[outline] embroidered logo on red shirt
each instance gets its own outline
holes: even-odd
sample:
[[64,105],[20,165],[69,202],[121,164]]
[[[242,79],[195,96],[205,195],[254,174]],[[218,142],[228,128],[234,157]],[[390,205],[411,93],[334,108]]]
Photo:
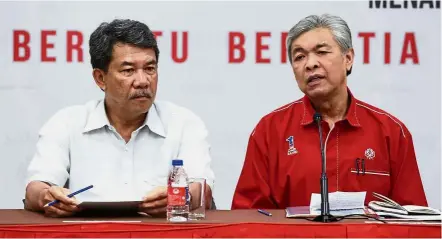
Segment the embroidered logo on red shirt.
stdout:
[[375,151],[373,149],[369,148],[365,150],[365,157],[370,160],[374,159],[375,155]]
[[289,136],[286,140],[288,142],[289,146],[287,155],[293,155],[298,153],[297,149],[294,146],[294,138],[293,136]]

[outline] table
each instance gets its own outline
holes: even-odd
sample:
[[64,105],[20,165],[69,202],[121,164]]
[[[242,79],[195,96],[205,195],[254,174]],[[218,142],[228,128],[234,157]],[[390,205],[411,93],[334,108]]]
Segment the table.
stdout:
[[[48,218],[38,213],[18,209],[16,210],[0,210],[0,237],[40,238],[63,237],[90,237],[123,238],[135,237],[174,238],[231,237],[275,238],[290,237],[315,237],[354,238],[359,237],[372,238],[376,237],[415,238],[441,238],[441,225],[405,224],[391,224],[369,223],[364,219],[346,219],[339,222],[323,224],[302,219],[286,219],[284,210],[268,210],[274,215],[270,217],[259,213],[255,210],[219,210],[206,212],[206,219],[198,222],[178,223],[169,223],[163,218],[151,218],[143,216],[97,218],[97,217]],[[104,220],[108,222],[89,222],[94,220]],[[125,222],[109,222],[116,220]]]

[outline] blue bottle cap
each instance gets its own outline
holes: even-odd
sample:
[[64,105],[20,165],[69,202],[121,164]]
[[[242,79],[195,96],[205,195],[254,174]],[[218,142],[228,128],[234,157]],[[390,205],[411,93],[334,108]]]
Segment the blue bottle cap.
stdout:
[[179,159],[175,159],[173,160],[172,161],[172,165],[175,166],[183,166],[183,160]]

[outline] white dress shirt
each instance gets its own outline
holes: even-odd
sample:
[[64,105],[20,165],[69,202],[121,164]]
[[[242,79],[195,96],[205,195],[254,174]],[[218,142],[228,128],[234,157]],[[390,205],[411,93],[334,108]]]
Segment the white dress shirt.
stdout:
[[183,159],[184,167],[189,177],[204,178],[213,190],[214,174],[211,168],[210,146],[206,140],[208,133],[202,120],[189,110],[168,102],[155,101],[148,113],[144,124],[132,133],[130,141],[126,142],[109,122],[106,114],[103,100],[89,102],[84,105],[68,107],[58,112],[40,129],[36,152],[28,168],[28,175],[27,182],[37,180],[63,186],[68,182],[68,188],[72,192],[90,185],[95,187],[76,196],[81,201],[90,201],[139,200],[156,186],[167,186],[168,175],[172,159]]

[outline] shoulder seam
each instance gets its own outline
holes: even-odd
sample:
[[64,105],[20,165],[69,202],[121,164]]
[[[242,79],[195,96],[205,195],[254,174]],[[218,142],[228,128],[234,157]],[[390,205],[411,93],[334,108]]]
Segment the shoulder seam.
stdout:
[[355,104],[358,106],[363,107],[376,113],[382,115],[386,115],[388,117],[400,127],[403,137],[406,138],[406,136],[403,128],[402,125],[389,114],[385,112],[380,112],[365,105],[358,103]]
[[[261,118],[261,120],[266,117],[274,113],[285,110],[291,107],[292,105],[300,103],[303,103],[303,101],[304,100],[300,99],[298,100],[297,100],[284,106],[281,108],[275,110],[267,114]],[[256,127],[252,130],[251,136],[253,136],[256,130]]]
[[291,103],[290,103],[287,105],[281,108],[275,110],[269,113],[268,115],[273,113],[288,109],[289,108],[293,105],[298,103],[302,103],[302,99],[300,100],[295,101]]

